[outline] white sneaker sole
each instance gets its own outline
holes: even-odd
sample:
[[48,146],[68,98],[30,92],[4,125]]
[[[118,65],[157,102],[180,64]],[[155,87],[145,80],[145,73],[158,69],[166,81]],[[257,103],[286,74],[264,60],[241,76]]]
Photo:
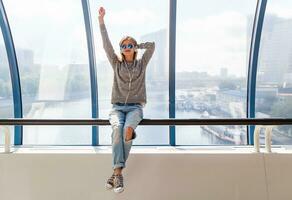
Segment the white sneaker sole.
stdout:
[[116,193],[120,193],[124,191],[124,188],[114,188],[114,192]]
[[113,189],[113,186],[109,184],[106,184],[105,186],[107,190],[109,190]]

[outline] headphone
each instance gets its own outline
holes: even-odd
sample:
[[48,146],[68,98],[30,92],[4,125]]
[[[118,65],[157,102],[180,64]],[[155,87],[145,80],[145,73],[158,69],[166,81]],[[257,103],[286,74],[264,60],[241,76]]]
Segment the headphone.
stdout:
[[[126,98],[125,103],[126,105],[130,92],[131,86],[134,73],[136,69],[136,68],[135,66],[132,72],[132,74],[130,71],[127,63],[125,62],[127,70],[128,70],[129,78],[130,78],[129,85],[128,93]],[[134,65],[136,61],[134,59],[133,64]]]
[[[128,40],[132,40],[134,43],[134,58],[133,65],[135,64],[136,60],[137,52],[138,54],[137,42],[133,37],[129,36],[124,36],[121,40],[119,44],[119,46],[121,46],[124,41],[128,39]],[[127,70],[128,70],[129,78],[130,78],[129,85],[128,93],[126,98],[125,103],[126,104],[128,99],[132,83],[133,75],[136,69],[135,67],[132,72],[132,73],[130,72],[129,67],[127,63],[128,62],[125,62]],[[124,55],[122,53],[122,49],[120,48],[120,52],[123,57]]]

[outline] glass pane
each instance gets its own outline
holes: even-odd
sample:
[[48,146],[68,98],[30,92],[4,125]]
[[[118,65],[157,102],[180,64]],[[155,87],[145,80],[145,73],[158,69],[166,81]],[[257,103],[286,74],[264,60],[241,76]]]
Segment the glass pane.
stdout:
[[[177,0],[177,7],[176,71],[176,118],[246,118],[246,86],[249,49],[253,21],[256,4],[256,0],[249,0],[245,1],[239,0],[207,0],[203,1],[199,0]],[[206,127],[202,126],[176,126],[176,136],[177,144],[182,145],[188,144],[197,145],[230,144],[237,145],[242,144],[246,144],[246,126],[210,126]],[[238,142],[238,135],[241,139]]]
[[[0,118],[14,118],[13,96],[12,91],[12,87],[10,73],[9,68],[8,59],[5,46],[2,31],[1,29],[0,44]],[[0,145],[4,144],[4,131],[3,127],[0,127]],[[14,142],[14,127],[10,125],[9,131],[10,129],[11,140],[11,144],[15,143]]]
[[[292,118],[292,37],[291,39],[292,31],[292,2],[288,0],[269,0],[267,5],[265,18],[263,28],[258,65],[256,96],[256,117],[261,118],[277,117]],[[292,126],[280,126],[273,129],[272,144],[292,144]]]
[[[24,118],[91,118],[91,104],[90,81],[87,46],[82,6],[81,1],[69,0],[28,0],[24,1],[20,0],[4,0],[15,44],[20,73],[23,99]],[[23,144],[69,144],[73,145],[82,144],[91,144],[91,127],[79,126],[69,127],[59,126],[40,127],[30,126],[25,126]]]
[[[111,92],[113,77],[113,71],[106,57],[102,44],[98,20],[98,9],[101,5],[106,9],[105,22],[109,36],[116,53],[119,53],[119,41],[125,35],[132,35],[138,42],[155,41],[156,45],[155,51],[147,67],[146,78],[147,103],[144,109],[144,118],[168,118],[168,23],[169,1],[148,1],[144,0],[140,1],[131,0],[119,1],[110,1],[102,0],[100,1],[91,1],[91,9],[93,18],[94,30],[94,34],[96,37],[96,43],[97,67],[99,108],[100,118],[108,118],[111,107]],[[138,138],[134,140],[134,144],[138,145],[145,144],[168,144],[168,126],[138,126],[137,131]],[[100,128],[100,144],[111,144],[111,126],[104,126]],[[144,53],[139,50],[138,58]]]

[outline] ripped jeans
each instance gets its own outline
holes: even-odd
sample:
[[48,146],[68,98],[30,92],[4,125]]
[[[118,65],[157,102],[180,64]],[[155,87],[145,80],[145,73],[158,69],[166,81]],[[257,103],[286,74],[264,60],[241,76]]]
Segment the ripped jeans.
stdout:
[[126,127],[130,127],[134,130],[143,118],[143,106],[140,104],[127,103],[126,105],[122,104],[113,104],[109,116],[109,120],[112,127],[112,136],[111,134],[112,142],[112,165],[113,169],[120,168],[125,168],[126,161],[129,155],[133,140],[125,141]]

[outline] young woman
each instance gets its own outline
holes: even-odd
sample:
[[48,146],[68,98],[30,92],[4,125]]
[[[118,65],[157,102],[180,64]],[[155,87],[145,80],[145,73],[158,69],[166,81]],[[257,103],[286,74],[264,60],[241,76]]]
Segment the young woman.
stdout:
[[[147,42],[138,44],[136,40],[132,37],[128,36],[123,37],[119,43],[121,56],[119,58],[115,53],[111,43],[104,23],[105,9],[100,6],[99,13],[99,21],[101,34],[103,43],[103,47],[114,72],[114,79],[112,89],[112,94],[111,99],[112,107],[109,118],[112,128],[112,163],[113,173],[111,177],[106,181],[106,189],[114,189],[114,192],[121,193],[124,189],[122,171],[125,167],[126,161],[129,155],[133,140],[136,136],[135,130],[139,123],[143,118],[143,108],[146,103],[146,98],[145,75],[146,67],[155,50],[155,42]],[[137,59],[138,49],[146,49],[141,59]]]

